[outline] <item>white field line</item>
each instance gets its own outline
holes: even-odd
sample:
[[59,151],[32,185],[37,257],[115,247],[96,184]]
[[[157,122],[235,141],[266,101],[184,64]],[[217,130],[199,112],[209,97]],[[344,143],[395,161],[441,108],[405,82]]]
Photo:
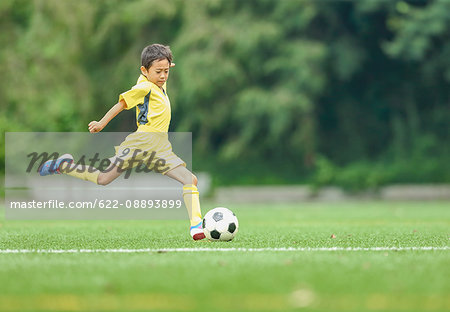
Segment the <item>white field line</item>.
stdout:
[[38,253],[58,254],[71,253],[153,253],[176,252],[324,252],[347,251],[353,252],[364,251],[435,251],[450,250],[450,246],[434,247],[429,247],[423,246],[421,247],[304,247],[296,248],[292,247],[284,248],[207,248],[165,248],[123,249],[0,249],[0,254],[15,254]]

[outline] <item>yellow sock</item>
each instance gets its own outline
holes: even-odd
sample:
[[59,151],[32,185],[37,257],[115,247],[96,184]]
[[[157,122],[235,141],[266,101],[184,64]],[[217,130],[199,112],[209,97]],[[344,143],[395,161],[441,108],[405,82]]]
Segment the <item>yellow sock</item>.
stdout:
[[197,225],[198,223],[202,221],[200,205],[199,197],[199,193],[197,187],[192,184],[188,184],[183,186],[183,198],[189,215],[191,226]]
[[94,168],[82,165],[70,164],[66,162],[64,162],[61,166],[60,172],[64,174],[84,180],[94,182],[92,183],[98,184],[97,180],[100,173],[100,171]]

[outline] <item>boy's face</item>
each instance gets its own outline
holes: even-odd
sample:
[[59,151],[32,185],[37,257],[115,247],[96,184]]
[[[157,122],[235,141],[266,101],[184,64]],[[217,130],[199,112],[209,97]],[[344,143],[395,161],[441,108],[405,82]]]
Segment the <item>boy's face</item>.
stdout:
[[169,69],[170,65],[168,60],[166,59],[160,59],[162,60],[157,60],[153,61],[152,65],[147,69],[143,66],[140,68],[143,75],[151,82],[155,84],[160,87],[162,87],[167,80],[169,75]]

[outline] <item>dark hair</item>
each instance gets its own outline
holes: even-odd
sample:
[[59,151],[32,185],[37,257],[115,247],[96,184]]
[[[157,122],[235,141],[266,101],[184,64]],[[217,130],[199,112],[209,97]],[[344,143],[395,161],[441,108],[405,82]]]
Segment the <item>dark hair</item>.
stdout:
[[158,60],[166,59],[169,61],[169,65],[172,62],[173,56],[169,46],[165,46],[160,44],[153,44],[144,48],[141,54],[141,65],[145,67],[147,69],[152,65],[153,61]]

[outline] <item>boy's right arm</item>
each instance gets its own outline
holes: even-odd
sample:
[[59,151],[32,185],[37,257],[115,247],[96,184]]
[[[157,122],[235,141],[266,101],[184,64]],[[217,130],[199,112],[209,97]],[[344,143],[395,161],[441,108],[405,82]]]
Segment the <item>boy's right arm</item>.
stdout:
[[110,109],[100,121],[91,121],[88,126],[89,128],[89,132],[94,133],[101,131],[115,116],[127,107],[125,101],[122,99]]

